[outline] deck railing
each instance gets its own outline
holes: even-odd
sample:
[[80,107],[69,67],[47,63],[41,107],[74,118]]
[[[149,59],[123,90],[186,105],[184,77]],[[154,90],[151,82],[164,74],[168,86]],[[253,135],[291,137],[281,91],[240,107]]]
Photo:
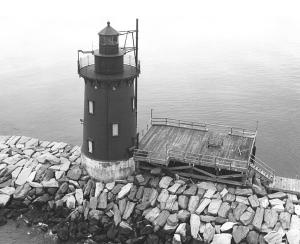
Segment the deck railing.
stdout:
[[169,118],[155,117],[157,118],[151,118],[151,125],[162,125],[173,126],[183,128],[199,130],[203,131],[207,131],[211,128],[212,128],[224,131],[229,134],[232,135],[242,136],[247,137],[251,137],[255,138],[257,132],[255,131],[237,127],[232,127],[220,124],[216,124],[201,122],[193,122],[182,120],[180,120]]
[[256,156],[252,155],[252,164],[249,165],[257,172],[261,175],[270,180],[273,180],[276,174],[276,171],[268,165],[258,158]]
[[245,161],[238,160],[209,155],[201,154],[196,154],[183,151],[174,149],[170,149],[163,155],[150,151],[136,149],[134,152],[134,159],[138,161],[143,161],[151,163],[161,164],[167,166],[170,161],[177,161],[188,164],[193,165],[197,165],[220,168],[231,170],[246,171],[248,168],[248,163]]

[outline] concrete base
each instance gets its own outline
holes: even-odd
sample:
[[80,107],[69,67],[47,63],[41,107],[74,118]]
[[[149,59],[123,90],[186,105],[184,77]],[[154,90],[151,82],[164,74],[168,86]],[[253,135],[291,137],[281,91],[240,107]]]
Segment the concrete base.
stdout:
[[90,176],[91,177],[99,181],[106,182],[110,182],[119,179],[124,179],[128,177],[130,175],[134,173],[135,169],[135,163],[133,159],[134,158],[131,158],[126,161],[120,161],[110,162],[100,161],[89,158],[85,155],[81,153],[82,164],[85,168]]

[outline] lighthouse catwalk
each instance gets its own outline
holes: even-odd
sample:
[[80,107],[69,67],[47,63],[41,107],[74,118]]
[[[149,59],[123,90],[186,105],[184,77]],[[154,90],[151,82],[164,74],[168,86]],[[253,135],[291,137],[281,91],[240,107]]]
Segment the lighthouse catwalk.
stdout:
[[[107,26],[98,33],[99,37],[99,49],[90,51],[78,50],[78,72],[80,76],[84,78],[85,85],[84,104],[83,134],[82,153],[82,161],[90,175],[96,179],[104,181],[109,181],[126,177],[134,171],[134,161],[131,159],[133,150],[137,147],[138,138],[137,129],[137,78],[139,74],[138,53],[138,19],[136,22],[136,30],[117,32],[107,21]],[[119,40],[123,35],[125,42],[120,49]],[[126,42],[131,38],[130,47],[126,47]],[[128,56],[131,52],[135,55],[129,60]]]

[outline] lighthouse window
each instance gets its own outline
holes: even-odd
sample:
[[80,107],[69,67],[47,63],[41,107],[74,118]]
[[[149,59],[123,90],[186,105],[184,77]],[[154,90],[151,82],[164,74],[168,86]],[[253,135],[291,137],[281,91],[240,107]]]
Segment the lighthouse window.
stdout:
[[94,114],[94,101],[88,101],[89,113],[90,114]]
[[119,136],[119,124],[115,123],[113,124],[112,125],[112,135],[113,137],[118,136]]
[[88,149],[89,153],[93,153],[94,146],[94,142],[90,140],[88,140]]

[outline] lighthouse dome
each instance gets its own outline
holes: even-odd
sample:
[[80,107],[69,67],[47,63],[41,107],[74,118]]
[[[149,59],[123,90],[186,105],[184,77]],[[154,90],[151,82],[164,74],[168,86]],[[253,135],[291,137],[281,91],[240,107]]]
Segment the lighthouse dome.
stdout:
[[115,30],[115,29],[110,26],[110,22],[107,22],[107,26],[98,33],[98,35],[105,36],[118,36],[119,34],[119,32]]

